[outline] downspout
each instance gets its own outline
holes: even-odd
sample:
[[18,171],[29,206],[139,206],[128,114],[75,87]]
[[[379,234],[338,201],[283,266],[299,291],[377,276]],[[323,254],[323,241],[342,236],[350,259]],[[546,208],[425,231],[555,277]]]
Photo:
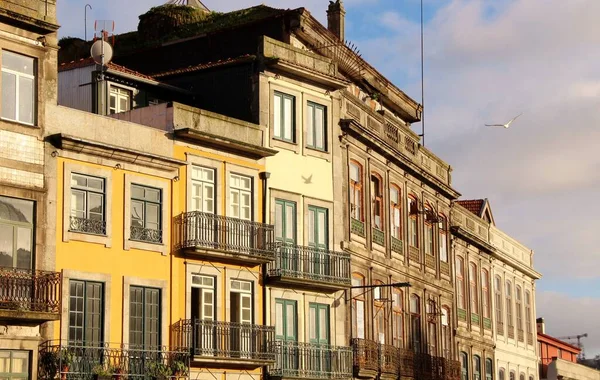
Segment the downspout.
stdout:
[[[262,181],[262,223],[266,225],[268,221],[267,214],[267,199],[268,181],[271,173],[264,171],[259,173],[259,177]],[[267,274],[267,264],[261,264],[262,284],[262,297],[263,301],[262,310],[262,317],[263,325],[266,325],[267,317],[267,290],[266,286]],[[267,378],[268,367],[266,365],[262,367],[262,376],[263,380]]]

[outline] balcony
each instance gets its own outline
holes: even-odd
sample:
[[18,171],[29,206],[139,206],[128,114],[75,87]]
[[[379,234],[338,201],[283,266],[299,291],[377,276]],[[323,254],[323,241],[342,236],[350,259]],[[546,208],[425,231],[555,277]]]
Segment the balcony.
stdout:
[[275,361],[275,353],[272,346],[275,332],[274,327],[268,326],[241,323],[197,320],[181,320],[173,325],[171,329],[174,347],[179,347],[191,353],[193,364],[229,367],[252,369],[271,364]]
[[61,284],[61,277],[60,273],[56,272],[29,270],[2,267],[0,270],[0,320],[13,320],[28,321],[32,323],[41,323],[49,321],[58,320],[60,316],[60,312],[61,296],[60,292]]
[[175,221],[175,235],[177,248],[182,250],[186,253],[207,260],[253,266],[267,263],[275,259],[277,245],[274,239],[274,226],[246,220],[221,216],[202,212],[194,211],[180,214]]
[[460,380],[460,362],[434,356],[428,354],[415,352],[408,349],[399,348],[400,358],[400,378],[409,378],[435,380]]
[[267,267],[267,274],[269,283],[286,287],[299,287],[316,291],[333,292],[347,288],[351,286],[350,255],[344,252],[337,252],[313,247],[290,245],[281,245],[278,249],[274,262],[270,262]]
[[400,369],[400,360],[399,349],[391,345],[379,344],[379,351],[380,352],[379,359],[379,379],[387,379],[394,380],[398,378]]
[[38,378],[43,379],[53,379],[57,378],[66,379],[116,379],[120,378],[135,379],[157,378],[168,379],[187,379],[189,375],[189,352],[169,351],[161,347],[147,349],[119,344],[104,344],[87,346],[82,344],[56,341],[48,341],[41,344],[39,348],[39,361]]
[[70,222],[69,231],[83,233],[99,235],[106,235],[106,222],[103,220],[82,218],[70,216]]
[[338,347],[326,345],[292,342],[283,342],[279,341],[274,343],[274,349],[276,357],[275,364],[269,367],[269,374],[271,378],[296,378],[319,379],[348,379],[352,377],[352,351],[350,347]]
[[352,339],[354,376],[361,378],[372,378],[376,377],[379,371],[379,343],[369,340],[357,338]]

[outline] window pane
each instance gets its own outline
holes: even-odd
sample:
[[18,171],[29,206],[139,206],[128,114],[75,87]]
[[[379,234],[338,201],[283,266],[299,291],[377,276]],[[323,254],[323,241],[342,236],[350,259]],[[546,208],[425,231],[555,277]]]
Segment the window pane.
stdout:
[[294,232],[295,218],[295,210],[294,206],[290,204],[286,204],[286,230],[285,234],[287,239],[294,239],[295,231]]
[[327,244],[326,240],[326,227],[327,223],[326,220],[326,213],[324,212],[318,212],[318,244],[323,246]]
[[317,338],[317,325],[316,308],[312,306],[311,305],[309,312],[309,339],[313,340]]
[[292,140],[293,130],[293,103],[292,99],[288,98],[284,98],[284,125],[283,138],[288,140]]
[[125,97],[120,97],[119,100],[119,111],[121,112],[128,111],[129,109],[129,98]]
[[350,179],[355,182],[360,182],[360,172],[359,167],[355,164],[351,164],[350,167]]
[[144,199],[144,188],[140,187],[141,186],[132,185],[132,197],[138,199]]
[[280,138],[282,137],[282,133],[281,128],[282,128],[281,117],[282,119],[281,110],[282,112],[281,107],[282,99],[281,95],[275,93],[273,105],[274,111],[273,109],[274,115],[274,136]]
[[135,227],[144,227],[144,211],[143,202],[137,201],[133,201],[131,205],[131,225]]
[[289,303],[286,306],[286,329],[287,329],[286,333],[287,337],[295,337],[295,329],[296,331],[295,324],[295,304]]
[[160,190],[156,189],[152,189],[146,188],[145,191],[145,199],[154,202],[160,202]]
[[92,177],[88,177],[88,187],[94,189],[99,190],[103,190],[104,184],[104,183],[103,179],[99,178]]
[[280,239],[283,238],[283,206],[281,203],[277,202],[275,205],[275,237]]
[[16,120],[16,106],[17,108],[16,99],[16,82],[17,80],[16,75],[10,73],[2,72],[2,117],[7,119]]
[[31,269],[32,253],[32,230],[28,228],[19,227],[17,231],[17,267],[24,269]]
[[88,206],[89,210],[89,219],[99,220],[103,220],[104,209],[103,198],[102,194],[93,193],[89,192],[88,195],[89,202]]
[[325,117],[324,113],[324,109],[320,107],[316,107],[315,110],[315,127],[314,125],[316,138],[315,145],[316,147],[322,149],[324,148],[324,127],[325,123],[324,118]]
[[74,186],[87,187],[87,178],[88,177],[73,173],[71,179],[71,186]]
[[34,60],[33,58],[3,50],[2,55],[2,67],[11,70],[16,71],[20,73],[32,76],[34,75]]
[[159,217],[160,209],[158,205],[152,204],[147,204],[147,208],[146,209],[147,213],[146,220],[146,224],[149,228],[150,225],[155,226],[159,225]]
[[283,330],[283,304],[280,302],[276,302],[276,325],[275,323],[276,331],[276,335],[279,336],[283,336],[284,331]]
[[34,95],[34,80],[31,78],[19,77],[19,121],[26,123],[33,124]]
[[13,227],[8,225],[0,224],[0,266],[9,267],[13,267],[13,248],[14,250],[13,242],[14,236]]
[[8,351],[0,351],[0,373],[8,373],[10,369],[10,352]]
[[314,123],[315,109],[313,105],[309,104],[307,108],[308,109],[307,116],[307,129],[306,133],[307,145],[309,146],[313,146],[315,145],[314,138]]

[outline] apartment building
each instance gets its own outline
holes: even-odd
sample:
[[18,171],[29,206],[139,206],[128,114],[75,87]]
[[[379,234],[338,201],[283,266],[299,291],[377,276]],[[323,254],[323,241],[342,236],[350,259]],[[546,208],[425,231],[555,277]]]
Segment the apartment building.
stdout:
[[[457,305],[459,312],[458,333],[464,337],[459,343],[460,357],[463,378],[469,378],[469,374],[477,374],[512,380],[534,380],[538,378],[538,363],[536,351],[535,330],[535,281],[541,278],[540,274],[533,269],[533,251],[529,249],[496,227],[489,203],[486,199],[458,201],[453,210],[451,231],[455,238]],[[482,344],[475,345],[471,342],[476,337]],[[490,350],[490,336],[493,343],[493,351]]]
[[44,145],[44,135],[47,123],[46,108],[49,102],[56,97],[57,26],[55,1],[24,0],[20,1],[2,1],[0,5],[0,63],[2,74],[0,85],[2,89],[0,103],[0,364],[0,378],[37,378],[38,348],[40,341],[53,333],[48,323],[60,317],[60,274],[54,271],[54,234],[55,224],[47,203],[50,182],[44,176],[45,164],[50,158],[50,152]]

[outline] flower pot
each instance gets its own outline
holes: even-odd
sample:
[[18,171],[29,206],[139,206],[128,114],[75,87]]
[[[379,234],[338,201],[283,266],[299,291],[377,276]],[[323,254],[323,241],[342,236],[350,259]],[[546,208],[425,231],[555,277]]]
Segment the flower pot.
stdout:
[[67,378],[67,374],[69,371],[69,365],[63,365],[61,369],[61,380],[66,380]]

